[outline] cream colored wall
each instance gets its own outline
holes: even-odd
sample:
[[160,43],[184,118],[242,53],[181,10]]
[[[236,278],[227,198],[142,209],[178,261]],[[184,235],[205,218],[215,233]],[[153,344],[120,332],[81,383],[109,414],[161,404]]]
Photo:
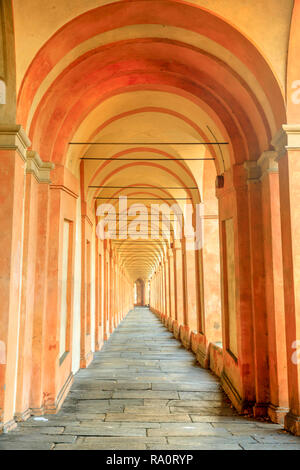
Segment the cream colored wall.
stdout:
[[0,78],[4,78],[5,74],[5,68],[4,49],[4,37],[3,22],[4,22],[2,10],[0,8]]
[[80,333],[81,323],[80,319],[81,291],[81,202],[79,197],[77,200],[77,208],[75,230],[76,230],[75,239],[75,249],[74,272],[74,281],[73,314],[73,325],[72,348],[72,372],[75,373],[79,370],[80,366]]
[[234,239],[234,231],[233,218],[225,220],[226,242],[226,253],[227,257],[226,261],[227,265],[227,275],[228,297],[228,312],[229,340],[229,348],[232,353],[238,358],[237,335],[237,330],[236,307],[236,292],[235,269]]
[[91,243],[91,297],[91,349],[94,353],[95,349],[95,269],[96,265],[95,254],[95,230],[93,230],[93,233]]
[[69,249],[69,235],[70,223],[65,220],[63,230],[63,242],[62,265],[61,293],[60,325],[60,349],[59,358],[65,353],[66,349],[66,338],[67,316],[67,295],[68,273]]
[[0,79],[3,79],[6,85],[5,88],[5,104],[0,104],[0,123],[11,124],[15,124],[16,116],[16,80],[15,57],[15,51],[14,34],[12,26],[13,22],[13,14],[11,4],[11,0],[1,0],[0,5]]
[[[286,55],[288,41],[290,20],[294,0],[191,0],[192,3],[212,11],[233,25],[249,38],[262,52],[270,63],[282,86],[284,86],[285,79]],[[102,5],[115,2],[117,0],[46,0],[14,0],[14,15],[16,38],[17,76],[17,89],[19,89],[22,79],[30,63],[43,44],[63,25],[84,12]]]

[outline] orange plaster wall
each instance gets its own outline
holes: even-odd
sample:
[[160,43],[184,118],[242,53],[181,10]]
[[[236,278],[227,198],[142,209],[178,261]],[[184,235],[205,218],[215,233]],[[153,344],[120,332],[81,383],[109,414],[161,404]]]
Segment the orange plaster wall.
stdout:
[[38,214],[38,197],[39,185],[34,176],[30,174],[26,174],[26,193],[24,209],[24,229],[23,252],[22,285],[19,337],[19,351],[18,366],[17,389],[15,415],[21,420],[24,415],[28,417],[30,405],[30,397],[32,373],[33,352],[32,350],[33,344],[32,340],[34,315],[34,307],[36,284],[35,270],[36,262],[37,246]]
[[[72,232],[71,247],[70,245],[72,263],[70,277],[73,280],[74,264],[75,239],[76,201],[76,194],[73,193],[72,189],[77,189],[78,195],[78,184],[75,188],[74,180],[65,169],[59,169],[54,176],[50,191],[50,226],[48,277],[47,317],[46,320],[46,347],[44,381],[44,390],[45,406],[48,412],[54,412],[62,404],[57,402],[58,396],[61,401],[70,384],[72,365],[72,345],[71,340],[69,346],[70,350],[61,364],[59,364],[59,331],[61,296],[60,285],[62,265],[63,223],[65,219],[71,222]],[[72,338],[73,285],[72,280],[69,287],[70,291],[70,296],[68,306],[70,318],[69,319],[70,338]],[[71,188],[66,186],[70,181],[74,184]]]
[[24,163],[17,151],[1,150],[0,185],[0,203],[1,207],[0,220],[1,232],[0,255],[0,296],[1,300],[0,313],[1,320],[0,325],[0,340],[4,343],[6,351],[5,364],[0,364],[0,408],[3,414],[3,423],[8,425],[13,420],[16,378],[18,334],[19,328],[19,301],[22,248],[22,239],[23,207],[19,202],[23,200],[24,182]]
[[[231,398],[235,400],[237,406],[243,406],[243,402],[251,404],[255,400],[254,377],[253,350],[253,333],[251,299],[251,279],[249,244],[249,227],[248,214],[246,209],[248,205],[247,194],[247,190],[244,167],[241,165],[236,165],[232,170],[225,173],[224,188],[217,191],[219,202],[219,211],[220,221],[233,218],[234,222],[235,253],[236,287],[236,314],[238,345],[238,358],[235,358],[228,350],[228,332],[226,328],[227,323],[226,312],[223,302],[223,320],[222,318],[223,332],[224,364],[224,378],[228,393],[235,389]],[[224,252],[221,250],[221,266],[225,262],[224,257]],[[222,226],[220,222],[220,230],[221,246],[223,246],[222,233]],[[241,333],[247,331],[247,335]],[[222,299],[225,293],[222,292]]]
[[223,354],[223,349],[219,345],[215,343],[211,343],[210,345],[209,352],[209,359],[210,369],[219,377],[221,377],[223,370],[224,365]]

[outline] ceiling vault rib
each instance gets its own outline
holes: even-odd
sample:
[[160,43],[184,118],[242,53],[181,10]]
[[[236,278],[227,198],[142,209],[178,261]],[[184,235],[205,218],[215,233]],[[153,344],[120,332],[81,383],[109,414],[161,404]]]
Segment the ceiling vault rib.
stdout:
[[162,187],[156,186],[116,186],[96,185],[90,185],[87,187],[92,188],[96,188],[115,189],[174,189],[172,190],[179,189],[191,189],[195,190],[199,188],[197,187],[183,187],[185,186],[172,187],[164,186],[166,187],[160,186]]
[[117,162],[124,161],[166,161],[170,162],[173,161],[200,161],[215,160],[215,158],[207,157],[206,159],[205,157],[201,158],[171,158],[173,157],[165,158],[126,158],[102,157],[81,157],[80,160],[86,160],[91,161],[89,160],[102,161],[113,161]]
[[[144,198],[136,197],[129,197],[126,199],[131,200],[170,200],[174,201],[175,199],[178,200],[189,200],[193,199],[191,197],[177,198],[171,198],[153,197]],[[108,196],[104,197],[95,196],[94,199],[115,200],[119,200],[119,197],[112,197]]]
[[69,142],[69,145],[227,145],[230,143],[228,142]]

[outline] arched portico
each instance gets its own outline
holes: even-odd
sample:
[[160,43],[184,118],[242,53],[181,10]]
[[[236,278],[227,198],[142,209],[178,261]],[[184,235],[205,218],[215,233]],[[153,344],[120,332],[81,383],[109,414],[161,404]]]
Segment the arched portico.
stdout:
[[[256,417],[267,416],[299,435],[299,363],[292,360],[299,337],[297,286],[297,251],[299,118],[295,64],[299,46],[298,2],[287,2],[284,8],[269,0],[266,8],[274,9],[274,25],[268,29],[272,40],[279,41],[277,57],[268,38],[264,43],[260,23],[254,20],[258,13],[249,5],[249,30],[238,15],[224,7],[206,8],[204,2],[154,1],[150,10],[148,1],[96,2],[89,9],[74,3],[74,15],[60,7],[62,21],[47,26],[48,36],[25,46],[24,60],[20,60],[21,20],[17,5],[5,0],[1,12],[8,36],[5,45],[10,52],[16,42],[16,55],[7,53],[3,77],[6,87],[6,102],[0,110],[4,125],[0,125],[1,178],[1,219],[4,227],[0,246],[2,299],[0,341],[7,349],[7,362],[0,364],[0,421],[6,431],[31,414],[57,413],[79,368],[88,367],[94,356],[134,304],[149,305],[186,348],[193,349],[199,363],[219,375],[225,392],[240,413],[253,413]],[[184,224],[202,236],[197,240],[186,229],[179,237],[181,217]],[[192,209],[189,220],[187,205]]]

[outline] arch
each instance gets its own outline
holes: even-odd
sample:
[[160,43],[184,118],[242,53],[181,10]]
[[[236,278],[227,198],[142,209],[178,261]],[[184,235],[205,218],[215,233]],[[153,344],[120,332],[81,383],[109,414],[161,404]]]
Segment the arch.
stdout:
[[[204,8],[205,0],[154,0],[141,0],[103,1],[100,6],[89,0],[90,10],[75,0],[72,12],[48,24],[39,37],[33,37],[23,62],[15,64],[12,28],[8,28],[8,59],[4,67],[0,48],[0,97],[6,94],[6,104],[0,110],[6,125],[19,123],[1,139],[4,162],[13,154],[20,166],[8,163],[5,174],[13,174],[20,180],[5,193],[16,196],[20,224],[22,228],[19,240],[13,223],[5,233],[20,264],[8,272],[21,274],[19,304],[1,339],[12,338],[11,330],[20,325],[18,347],[7,347],[13,357],[8,394],[13,390],[9,411],[4,416],[21,418],[27,410],[56,412],[64,400],[78,367],[85,368],[134,304],[141,306],[148,304],[162,322],[187,349],[192,349],[199,363],[219,375],[223,387],[238,412],[270,417],[274,421],[282,421],[285,407],[291,406],[289,422],[299,415],[299,374],[281,359],[288,350],[284,338],[284,295],[290,321],[286,336],[291,343],[297,327],[294,289],[293,250],[299,246],[293,242],[293,227],[299,224],[289,210],[299,194],[291,169],[299,173],[299,163],[285,155],[279,163],[280,186],[276,172],[280,139],[276,133],[287,120],[290,127],[284,127],[292,143],[300,131],[295,122],[298,108],[287,93],[292,88],[298,94],[297,60],[299,37],[299,5],[295,2],[291,26],[286,90],[283,81],[285,58],[282,46],[278,55],[272,55],[263,42],[258,18],[259,35],[237,22],[238,16],[226,14],[225,2],[215,2],[219,7]],[[280,37],[286,40],[288,26],[278,14],[274,26]],[[11,2],[1,2],[1,20],[8,10],[12,26]],[[283,240],[287,246],[281,260],[282,243],[274,238],[280,231],[281,214]],[[283,273],[288,273],[289,294],[284,294],[282,285]],[[12,276],[6,298],[10,299],[16,279]],[[117,218],[100,232],[101,220]],[[290,16],[292,1],[286,0],[285,20]],[[287,397],[286,367],[289,371],[290,398]],[[185,229],[188,221],[192,232],[179,230],[181,218]],[[20,16],[18,12],[15,28],[20,32]],[[60,354],[56,342],[60,336],[62,340]],[[15,0],[14,9],[20,8],[21,0]],[[18,98],[16,107],[16,67],[17,73]],[[7,377],[1,375],[0,391]],[[69,315],[61,316],[62,304]],[[131,227],[137,237],[127,236]],[[21,124],[30,139],[25,139]],[[25,393],[21,388],[30,381]],[[1,409],[4,395],[0,392]]]
[[135,304],[138,306],[144,306],[145,304],[145,284],[143,280],[139,278],[140,279],[137,279],[135,283],[136,287],[136,300]]

